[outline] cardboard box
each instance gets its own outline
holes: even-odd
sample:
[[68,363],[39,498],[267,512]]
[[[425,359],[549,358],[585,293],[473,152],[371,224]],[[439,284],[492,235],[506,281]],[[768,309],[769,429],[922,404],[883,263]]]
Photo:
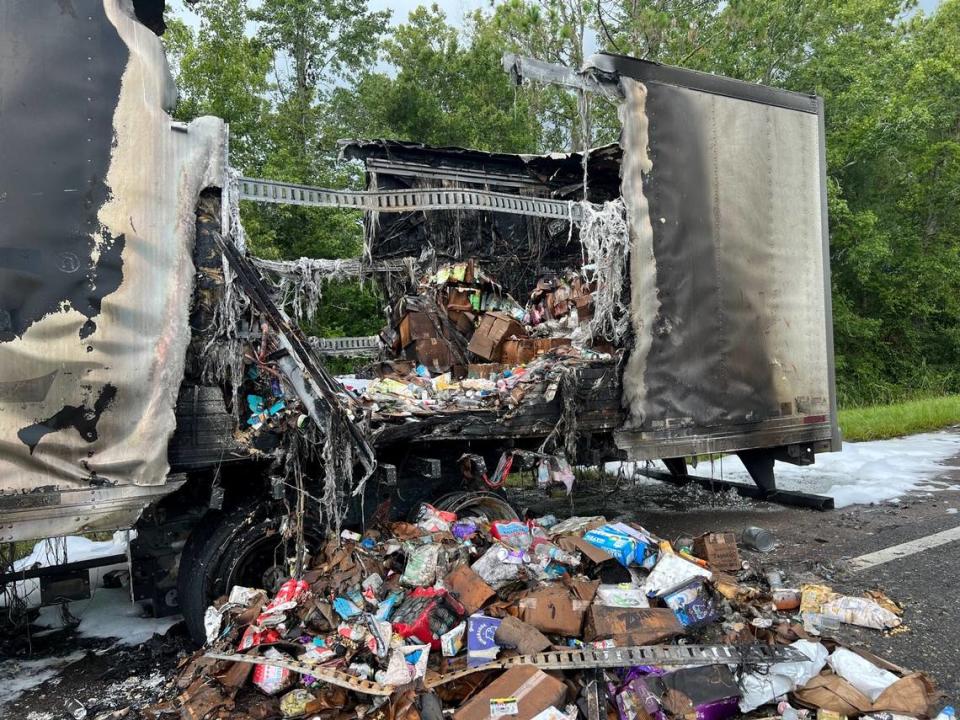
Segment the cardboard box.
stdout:
[[495,634],[495,642],[502,647],[514,648],[522,655],[530,655],[542,652],[552,646],[551,641],[536,628],[508,614],[502,620]]
[[431,339],[436,337],[437,331],[430,316],[425,313],[414,311],[405,314],[401,319],[398,327],[400,335],[400,341],[401,347],[405,348],[413,342],[417,340]]
[[460,602],[465,608],[468,614],[472,614],[483,607],[495,597],[496,593],[479,575],[466,564],[458,566],[443,579],[444,586],[457,597]]
[[474,332],[476,316],[473,312],[457,310],[448,310],[448,316],[453,324],[460,333],[468,337]]
[[723,571],[736,572],[741,569],[741,563],[738,552],[735,533],[706,533],[694,539],[693,551],[696,556],[707,561],[711,568]]
[[424,365],[433,372],[444,372],[450,368],[453,362],[452,354],[448,342],[444,339],[431,338],[427,339],[416,340],[408,351],[416,358],[417,362]]
[[491,376],[500,374],[504,367],[499,363],[487,363],[485,364],[468,364],[466,367],[466,377],[470,379],[490,379]]
[[597,565],[614,560],[612,556],[604,550],[593,545],[579,536],[573,535],[561,537],[556,541],[559,547],[564,550],[570,552],[578,552],[585,557],[591,562]]
[[562,585],[554,585],[531,593],[519,601],[520,619],[545,633],[553,633],[568,637],[579,638],[583,627],[584,618],[595,596],[599,581],[592,582],[574,581],[570,587]]
[[534,340],[536,348],[536,354],[539,355],[547,353],[559,347],[567,346],[571,345],[571,338],[538,338]]
[[566,687],[563,682],[532,666],[519,666],[511,668],[498,678],[481,690],[454,713],[454,720],[488,720],[491,716],[490,700],[504,698],[515,698],[518,705],[518,713],[509,716],[510,720],[529,720],[548,708],[562,705],[566,696]]
[[501,350],[500,359],[502,363],[508,366],[513,366],[530,363],[536,356],[536,341],[529,338],[522,338],[518,339],[512,339],[504,341]]
[[470,311],[475,309],[474,302],[479,303],[479,297],[477,301],[470,301],[473,295],[480,296],[480,290],[469,288],[456,287],[449,290],[447,298],[447,307],[448,311]]
[[644,645],[655,644],[684,633],[684,628],[675,615],[673,611],[667,608],[621,608],[592,605],[590,609],[584,630],[584,639],[588,641],[614,639],[618,646]]
[[498,361],[502,344],[506,340],[512,337],[526,337],[526,333],[522,325],[507,313],[492,311],[485,314],[475,331],[468,346],[468,350],[478,356],[487,360]]
[[579,323],[587,322],[593,318],[595,310],[595,304],[592,295],[583,295],[575,299],[578,319]]

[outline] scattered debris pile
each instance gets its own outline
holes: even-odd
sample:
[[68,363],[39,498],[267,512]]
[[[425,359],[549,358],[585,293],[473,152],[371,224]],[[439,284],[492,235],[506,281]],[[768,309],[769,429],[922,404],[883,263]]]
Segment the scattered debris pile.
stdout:
[[521,305],[472,260],[442,267],[419,283],[417,295],[404,295],[391,309],[391,323],[380,335],[396,360],[372,365],[357,376],[339,378],[350,394],[359,395],[371,413],[373,422],[483,408],[508,411],[517,407],[532,387],[544,389],[548,403],[555,397],[564,369],[590,361],[613,361],[618,351],[607,343],[595,342],[590,326],[595,286],[573,271],[539,278],[526,306]]
[[520,720],[683,719],[722,720],[764,708],[784,718],[856,716],[880,712],[926,718],[936,697],[929,680],[860,650],[847,649],[825,635],[840,622],[884,629],[900,626],[899,608],[883,596],[845,597],[817,584],[788,589],[779,573],[760,574],[741,561],[734,535],[719,532],[672,544],[636,525],[598,517],[495,519],[466,511],[460,514],[422,504],[414,522],[386,522],[387,512],[363,535],[347,530],[331,538],[300,579],[288,579],[271,599],[262,589],[235,587],[206,611],[208,646],[181,665],[177,697],[148,709],[149,718],[178,715],[185,720],[274,717],[481,720],[504,717]]

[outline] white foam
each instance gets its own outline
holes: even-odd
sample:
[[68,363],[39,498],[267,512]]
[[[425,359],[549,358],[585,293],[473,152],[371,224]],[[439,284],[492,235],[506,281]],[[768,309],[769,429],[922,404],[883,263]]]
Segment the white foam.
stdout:
[[[802,467],[776,462],[775,469],[778,488],[827,495],[834,498],[837,508],[859,503],[884,502],[922,491],[933,491],[953,486],[951,482],[943,478],[946,468],[944,462],[960,455],[960,432],[937,432],[879,441],[844,443],[842,452],[818,454],[814,465]],[[749,474],[736,456],[726,456],[714,462],[702,462],[689,472],[697,475],[750,483]]]
[[85,657],[87,651],[77,651],[66,656],[50,657],[28,660],[7,660],[0,663],[0,676],[4,679],[0,686],[0,709],[14,701],[22,694],[57,676],[64,668]]
[[[92,638],[115,638],[118,645],[138,645],[148,640],[155,634],[163,634],[182,619],[180,615],[158,618],[144,616],[142,608],[131,601],[128,589],[109,589],[101,587],[93,590],[90,600],[70,602],[69,612],[81,621],[76,631],[80,636]],[[36,624],[50,628],[57,628],[62,626],[58,607],[44,607]]]

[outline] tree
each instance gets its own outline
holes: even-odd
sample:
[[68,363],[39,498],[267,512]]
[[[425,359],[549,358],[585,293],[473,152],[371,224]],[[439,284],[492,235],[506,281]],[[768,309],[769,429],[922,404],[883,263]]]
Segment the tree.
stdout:
[[179,100],[176,112],[178,118],[187,120],[203,115],[215,115],[229,123],[231,131],[231,160],[236,167],[250,172],[263,162],[264,147],[259,129],[269,109],[266,97],[269,85],[266,77],[274,54],[258,40],[247,36],[246,27],[248,16],[244,0],[201,0],[193,7],[201,23],[196,35],[182,20],[171,17],[163,40],[178,80]]
[[383,45],[383,57],[395,70],[392,77],[384,73],[367,73],[359,83],[356,94],[340,93],[339,116],[355,118],[353,130],[363,136],[386,136],[438,145],[453,145],[509,152],[529,152],[537,149],[539,130],[530,115],[526,96],[516,94],[501,66],[502,47],[480,14],[469,17],[465,36],[449,24],[443,12],[435,5],[417,8]]

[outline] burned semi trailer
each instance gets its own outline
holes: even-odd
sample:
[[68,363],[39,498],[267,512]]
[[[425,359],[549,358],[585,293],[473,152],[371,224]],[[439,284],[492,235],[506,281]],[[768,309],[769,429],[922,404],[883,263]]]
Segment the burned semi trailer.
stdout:
[[[395,442],[437,450],[449,442],[453,454],[463,441],[538,447],[557,429],[576,434],[564,443],[571,462],[595,464],[611,460],[663,460],[675,481],[688,480],[686,458],[717,453],[738,453],[762,493],[775,492],[774,461],[811,464],[816,453],[840,449],[834,383],[822,104],[818,98],[618,56],[597,55],[579,73],[513,57],[505,62],[514,75],[617,97],[622,128],[620,144],[572,155],[520,156],[383,141],[342,143],[342,155],[365,162],[369,191],[403,193],[440,187],[465,192],[447,208],[367,216],[368,253],[373,263],[425,260],[429,267],[472,260],[491,273],[509,295],[527,300],[526,314],[516,314],[531,336],[606,348],[573,361],[555,358],[554,365],[571,371],[566,391],[545,396],[532,392],[517,406],[496,412],[434,412],[416,422],[382,423],[374,435],[382,456]],[[591,320],[540,332],[535,323],[537,285],[571,270],[589,286]],[[458,281],[439,290],[455,330],[439,329],[446,338],[483,329],[477,316],[463,328],[451,302],[469,288]],[[526,209],[525,215],[500,213],[469,193],[491,191],[514,196]],[[799,496],[790,500],[822,507],[821,500]],[[395,276],[384,283],[388,295],[398,293]],[[403,323],[404,308],[395,306],[394,326]],[[456,354],[440,369],[458,371]],[[399,291],[417,294],[416,282]],[[403,356],[425,359],[396,346]],[[490,361],[467,353],[466,361]],[[610,221],[619,211],[623,225]]]
[[[569,465],[660,458],[682,480],[687,456],[740,453],[761,489],[773,491],[773,460],[802,463],[839,446],[834,394],[822,122],[820,99],[614,56],[597,55],[578,73],[512,58],[508,67],[518,79],[548,80],[616,99],[623,127],[621,142],[582,154],[511,155],[383,141],[344,143],[343,157],[366,164],[366,191],[330,190],[240,177],[229,169],[227,127],[216,117],[176,123],[169,114],[176,96],[160,41],[163,3],[156,0],[75,0],[71,3],[23,2],[5,6],[0,29],[0,325],[0,543],[135,526],[138,537],[128,546],[134,600],[150,600],[159,614],[182,611],[195,638],[202,639],[205,605],[235,584],[273,587],[279,577],[299,573],[329,528],[362,520],[389,500],[395,513],[449,492],[441,505],[508,517],[514,512],[495,489],[509,467],[506,457],[554,457],[557,477],[568,478]],[[247,255],[239,212],[241,200],[365,210],[366,253],[350,260],[261,261]],[[375,278],[389,301],[387,328],[380,338],[321,341],[305,337],[291,317],[329,276]],[[378,358],[352,378],[333,378],[319,356],[359,349]],[[56,579],[49,567],[0,572],[5,605],[24,583]]]

